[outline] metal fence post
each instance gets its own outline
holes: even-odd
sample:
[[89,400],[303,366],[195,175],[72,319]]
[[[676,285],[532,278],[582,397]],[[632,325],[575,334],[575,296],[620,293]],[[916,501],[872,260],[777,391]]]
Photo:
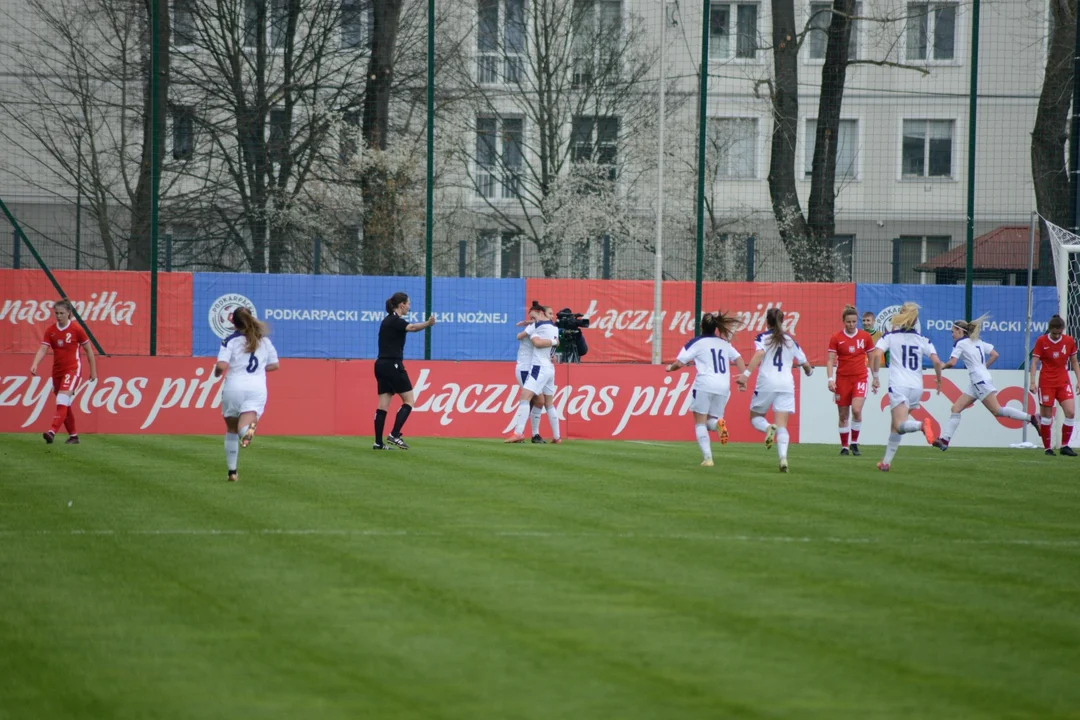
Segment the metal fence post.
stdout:
[[749,282],[753,282],[755,277],[755,236],[751,235],[746,239],[746,280]]
[[321,236],[316,235],[314,239],[313,256],[313,274],[317,275],[321,274],[321,247],[322,243]]
[[20,270],[21,262],[20,254],[21,246],[21,242],[19,232],[13,229],[12,231],[13,243],[12,259],[13,265],[13,269]]
[[165,236],[165,268],[166,272],[172,272],[173,256],[173,238],[171,233],[167,233]]

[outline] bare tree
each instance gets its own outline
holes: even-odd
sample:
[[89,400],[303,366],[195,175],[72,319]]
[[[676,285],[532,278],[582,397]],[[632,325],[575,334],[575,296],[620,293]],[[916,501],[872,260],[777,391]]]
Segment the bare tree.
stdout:
[[641,141],[655,122],[654,82],[647,79],[655,66],[656,52],[647,43],[642,18],[633,15],[624,23],[620,4],[578,0],[535,0],[528,2],[479,1],[473,62],[460,70],[472,114],[453,131],[460,139],[459,155],[465,178],[464,192],[480,197],[482,219],[529,240],[537,247],[544,275],[551,277],[559,272],[568,249],[580,258],[602,235],[624,242],[628,235],[641,235],[635,221],[634,187],[652,160]]
[[[18,157],[9,158],[4,169],[16,179],[64,204],[73,204],[73,195],[81,196],[100,236],[107,268],[149,268],[149,139],[155,130],[149,126],[148,83],[150,43],[147,4],[134,0],[29,0],[24,12],[29,13],[29,22],[5,10],[10,37],[0,52],[18,80],[0,95],[0,110],[7,120],[0,124],[0,136],[18,151]],[[165,8],[157,14],[167,31],[169,14],[163,0],[148,0]]]
[[[1050,0],[1049,7],[1052,23],[1052,32],[1049,38],[1045,71],[1032,135],[1031,150],[1031,165],[1037,208],[1041,216],[1062,227],[1074,227],[1072,195],[1065,157],[1065,146],[1069,133],[1069,112],[1072,100],[1074,53],[1077,24],[1074,3],[1067,0]],[[1043,225],[1041,235],[1039,262],[1039,284],[1049,284],[1054,282],[1049,233]]]

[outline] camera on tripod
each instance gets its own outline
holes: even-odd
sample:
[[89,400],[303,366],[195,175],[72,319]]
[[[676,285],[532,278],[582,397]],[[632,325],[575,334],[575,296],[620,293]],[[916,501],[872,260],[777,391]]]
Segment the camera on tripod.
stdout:
[[581,330],[589,327],[590,321],[581,313],[574,313],[570,308],[564,308],[556,313],[556,317],[554,323],[559,330],[559,343],[556,355],[559,362],[566,363],[579,363],[581,357],[587,354],[588,347]]

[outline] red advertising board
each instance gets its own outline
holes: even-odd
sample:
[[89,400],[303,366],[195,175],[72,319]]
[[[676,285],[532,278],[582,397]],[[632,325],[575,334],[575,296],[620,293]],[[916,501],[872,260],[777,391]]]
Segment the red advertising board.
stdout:
[[[221,380],[211,377],[212,359],[115,357],[100,360],[98,382],[82,387],[75,401],[81,433],[217,434],[223,429],[220,412]],[[687,409],[694,372],[665,373],[663,367],[647,365],[559,365],[557,371],[556,404],[560,411],[564,436],[573,439],[693,440],[692,421]],[[274,435],[369,435],[376,392],[371,360],[285,360],[280,371],[268,376],[269,398],[260,432]],[[416,393],[416,404],[407,429],[409,436],[477,437],[500,438],[509,427],[517,404],[518,389],[512,363],[408,362]],[[47,368],[43,377],[29,376],[30,355],[0,355],[0,432],[44,431],[52,415],[53,402]],[[748,424],[749,392],[734,391],[726,412],[733,441],[757,441],[763,437]],[[798,423],[791,422],[792,441],[798,440]]]
[[[149,351],[150,327],[150,273],[115,271],[55,271],[54,275],[107,355],[147,355]],[[0,269],[0,353],[36,352],[46,327],[52,323],[52,307],[59,294],[42,271]],[[158,355],[185,356],[191,355],[192,277],[189,273],[158,273],[158,304],[157,351]]]
[[[734,343],[748,362],[752,352],[753,337],[765,330],[765,313],[775,306],[785,312],[785,328],[795,336],[812,364],[825,365],[829,337],[842,328],[841,314],[845,305],[855,303],[855,284],[807,283],[707,282],[702,285],[702,312],[721,311],[738,316],[742,322]],[[536,299],[556,309],[567,307],[590,318],[590,328],[585,332],[589,350],[583,361],[603,363],[650,362],[654,319],[653,283],[649,281],[528,279],[526,284],[527,300]],[[670,281],[663,283],[661,324],[663,329],[662,355],[665,361],[671,361],[694,332],[694,282]]]

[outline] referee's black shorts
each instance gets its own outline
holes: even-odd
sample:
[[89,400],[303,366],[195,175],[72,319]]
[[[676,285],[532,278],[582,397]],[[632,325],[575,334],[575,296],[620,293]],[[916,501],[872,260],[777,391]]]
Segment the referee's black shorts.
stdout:
[[376,359],[374,366],[374,372],[378,387],[378,394],[398,394],[411,391],[413,387],[402,360]]

